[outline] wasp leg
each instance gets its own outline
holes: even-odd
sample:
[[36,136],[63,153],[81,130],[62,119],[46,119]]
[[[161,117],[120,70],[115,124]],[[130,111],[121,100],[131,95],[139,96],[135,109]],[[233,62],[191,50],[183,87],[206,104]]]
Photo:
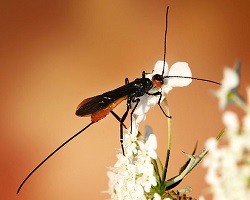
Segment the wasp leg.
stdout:
[[124,122],[127,117],[130,107],[128,103],[127,106],[127,107],[125,112],[122,117],[120,121],[120,141],[122,149],[123,155],[125,156],[123,144],[123,126]]
[[132,121],[133,123],[132,118],[133,114],[140,101],[140,99],[138,98],[132,101],[137,103],[135,105],[131,112],[130,116],[131,124],[131,134],[132,132]]
[[[111,113],[121,124],[121,118],[113,111],[111,111]],[[126,125],[123,123],[122,122],[122,126],[126,129],[127,129]]]
[[125,84],[128,84],[129,83],[129,79],[127,78],[125,78]]
[[161,103],[162,93],[160,92],[157,92],[153,93],[146,93],[149,95],[154,95],[155,96],[159,95],[160,97],[158,101],[158,103],[157,103],[164,115],[168,118],[172,118],[172,116],[168,116],[165,112],[160,104]]
[[145,71],[142,71],[142,78],[145,78],[145,73],[146,75]]

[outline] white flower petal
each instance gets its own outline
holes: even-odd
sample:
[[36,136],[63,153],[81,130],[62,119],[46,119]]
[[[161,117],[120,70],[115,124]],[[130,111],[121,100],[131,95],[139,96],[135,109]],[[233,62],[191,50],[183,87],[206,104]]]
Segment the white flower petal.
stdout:
[[[134,111],[134,114],[139,115],[145,114],[150,108],[148,105],[149,97],[150,96],[146,94],[144,95],[141,97],[140,96],[140,101]],[[136,103],[133,102],[132,105],[132,110],[136,104]]]
[[237,131],[239,127],[239,121],[237,116],[234,112],[230,111],[226,111],[226,113],[225,111],[222,118],[223,122],[228,129],[232,131]]
[[[150,108],[155,106],[158,102],[159,98],[159,95],[150,95],[146,94],[141,97],[140,96],[140,101],[137,106],[135,110],[134,109],[134,114],[140,116],[138,115],[143,115],[148,112]],[[132,103],[132,110],[136,104],[134,103]]]
[[152,74],[154,75],[155,74],[160,74],[161,76],[163,69],[163,65],[164,67],[164,74],[162,75],[166,76],[168,73],[168,65],[165,61],[165,65],[164,66],[164,61],[160,60],[156,62],[154,69]]
[[232,69],[227,67],[225,68],[224,69],[224,79],[222,81],[222,87],[224,87],[228,89],[229,90],[235,88],[239,85],[239,77],[237,71],[234,69]]
[[192,79],[186,78],[171,78],[171,76],[179,76],[188,77],[192,77],[192,74],[190,69],[188,65],[188,63],[184,62],[175,62],[171,67],[169,71],[168,76],[170,76],[170,78],[168,78],[167,85],[173,87],[181,87],[189,85],[192,81]]
[[217,148],[218,142],[215,138],[210,138],[206,141],[205,146],[209,151],[213,151]]
[[229,90],[222,86],[221,85],[220,89],[214,92],[215,96],[217,96],[217,97],[219,100],[219,106],[220,110],[226,109],[225,108],[228,103],[228,97],[227,97]]
[[162,91],[163,93],[167,94],[174,88],[167,85],[164,86],[163,84]]
[[155,193],[154,196],[154,200],[161,200],[161,196],[157,193]]
[[150,106],[150,108],[155,106],[158,102],[160,97],[159,95],[148,95],[148,103],[147,101],[149,108]]
[[136,123],[138,124],[145,121],[146,119],[146,115],[144,114],[140,114],[142,115],[136,115]]
[[157,140],[155,134],[150,134],[146,143],[149,147],[155,150],[157,149]]

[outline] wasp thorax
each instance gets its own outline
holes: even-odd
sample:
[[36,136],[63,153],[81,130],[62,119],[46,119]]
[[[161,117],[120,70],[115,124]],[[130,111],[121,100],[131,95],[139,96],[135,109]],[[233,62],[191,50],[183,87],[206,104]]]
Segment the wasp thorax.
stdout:
[[164,81],[164,77],[162,75],[156,74],[152,77],[152,80],[153,84],[157,87],[161,87],[163,85]]

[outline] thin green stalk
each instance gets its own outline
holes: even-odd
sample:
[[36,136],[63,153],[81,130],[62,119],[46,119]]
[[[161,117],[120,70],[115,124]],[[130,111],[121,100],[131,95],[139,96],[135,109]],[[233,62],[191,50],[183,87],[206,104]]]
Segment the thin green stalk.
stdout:
[[231,93],[230,97],[236,104],[237,105],[243,110],[245,111],[247,108],[247,106],[244,101],[240,96],[235,93]]
[[[171,120],[172,119],[168,118],[168,140],[167,149],[166,158],[165,165],[163,169],[162,176],[162,182],[160,183],[164,184],[166,177],[168,166],[170,154],[171,144]],[[170,112],[168,106],[167,101],[164,97],[164,101],[163,99],[167,113],[168,116],[170,116]]]
[[158,162],[160,166],[160,170],[163,171],[163,165],[160,159],[157,157],[157,162]]
[[222,136],[225,131],[225,129],[224,127],[216,138],[216,140],[219,140],[221,136]]
[[156,175],[157,176],[155,176],[157,181],[157,185],[161,183],[161,179],[160,174],[158,169],[158,165],[155,159],[152,159],[152,164],[153,164]]

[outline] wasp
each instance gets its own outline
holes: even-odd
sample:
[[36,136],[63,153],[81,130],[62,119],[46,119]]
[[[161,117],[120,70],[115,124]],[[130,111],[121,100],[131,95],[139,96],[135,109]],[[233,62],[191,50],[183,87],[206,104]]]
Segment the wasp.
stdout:
[[[52,156],[64,146],[77,136],[87,129],[93,124],[106,117],[110,112],[120,123],[120,139],[123,155],[124,151],[122,143],[123,139],[123,127],[125,127],[124,122],[127,117],[129,110],[132,108],[131,114],[131,124],[132,122],[132,115],[134,112],[140,101],[140,98],[145,95],[150,95],[159,96],[158,104],[160,108],[165,116],[171,118],[171,116],[169,116],[165,113],[160,104],[161,103],[162,93],[161,91],[151,93],[150,90],[154,88],[160,89],[164,85],[164,80],[172,78],[191,79],[209,82],[216,84],[221,84],[211,80],[205,79],[186,76],[172,75],[164,75],[165,62],[166,58],[166,47],[167,25],[167,21],[168,11],[169,7],[167,7],[166,16],[166,27],[164,35],[164,60],[161,74],[154,74],[151,79],[146,77],[146,74],[143,70],[141,78],[137,78],[131,82],[126,78],[125,81],[125,85],[99,95],[84,99],[81,103],[77,106],[75,114],[80,117],[84,117],[91,116],[91,122],[81,130],[74,135],[58,147],[30,172],[20,185],[17,191],[17,195],[23,186],[35,171],[39,168]],[[127,107],[125,112],[121,118],[112,110],[120,104],[120,103],[125,100],[127,101],[126,105]],[[131,104],[135,104],[134,105],[133,109]]]

